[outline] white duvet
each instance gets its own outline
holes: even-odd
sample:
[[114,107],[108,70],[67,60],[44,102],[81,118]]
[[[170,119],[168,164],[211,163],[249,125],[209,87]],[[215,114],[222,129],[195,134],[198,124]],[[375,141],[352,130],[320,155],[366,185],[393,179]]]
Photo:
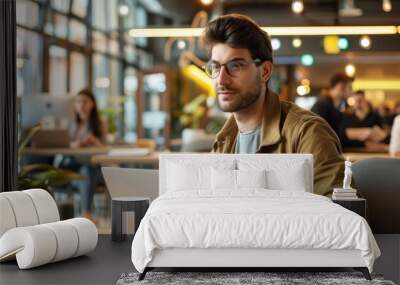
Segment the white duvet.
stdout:
[[203,192],[200,196],[198,191],[173,192],[162,195],[153,202],[141,223],[132,243],[132,261],[136,269],[141,273],[152,258],[155,249],[175,248],[248,248],[299,249],[359,249],[371,273],[374,261],[381,254],[367,222],[360,216],[332,202],[329,198],[305,192],[293,191],[277,191],[249,189],[249,191],[221,192],[217,198],[214,193],[210,196]]

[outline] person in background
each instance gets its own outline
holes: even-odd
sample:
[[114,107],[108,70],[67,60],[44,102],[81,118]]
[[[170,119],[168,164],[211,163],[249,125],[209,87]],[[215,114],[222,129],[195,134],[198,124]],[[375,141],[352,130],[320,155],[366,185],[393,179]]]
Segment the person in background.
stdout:
[[389,132],[383,128],[382,120],[379,114],[373,110],[371,103],[366,99],[364,91],[360,90],[353,95],[354,103],[352,113],[344,113],[344,125],[347,137],[353,141],[357,141],[365,147],[369,147],[374,146],[376,151],[383,151],[386,149],[390,139]]
[[343,147],[361,147],[365,145],[356,142],[350,141],[347,137],[345,132],[344,121],[344,112],[346,108],[346,101],[352,94],[352,86],[353,78],[350,77],[343,73],[337,73],[331,78],[329,92],[324,96],[320,96],[317,102],[313,106],[310,110],[325,119],[335,132],[339,139]]
[[94,95],[89,89],[85,89],[80,91],[77,95],[75,99],[74,105],[75,111],[75,120],[71,124],[69,128],[70,134],[71,143],[71,147],[101,146],[105,141],[106,135],[106,131],[105,124],[100,118],[98,111],[97,106]]
[[353,114],[344,114],[344,123],[346,128],[371,128],[377,126],[381,128],[383,127],[381,118],[378,113],[374,111],[371,104],[365,97],[365,91],[359,90],[353,94],[354,101],[353,110],[354,110]]
[[400,101],[397,101],[392,112],[392,113],[394,116],[395,117],[398,115],[400,115]]
[[354,79],[343,73],[336,73],[331,79],[329,93],[325,96],[321,96],[311,109],[311,111],[317,114],[326,120],[332,128],[333,128],[339,139],[343,148],[364,148],[370,151],[381,151],[385,149],[387,145],[373,141],[364,142],[357,139],[349,138],[346,132],[344,117],[344,113],[346,112],[347,100],[352,94],[352,83]]
[[393,114],[391,110],[387,104],[385,103],[383,103],[378,106],[377,111],[381,118],[382,122],[382,123],[386,128],[390,129],[393,124],[395,114]]
[[394,120],[393,126],[392,126],[390,143],[389,150],[390,155],[394,157],[400,157],[400,115],[397,115]]
[[[76,96],[74,104],[75,118],[69,125],[70,141],[70,146],[75,148],[78,147],[84,147],[101,146],[105,144],[106,132],[106,128],[105,124],[101,119],[99,115],[95,98],[93,93],[88,89],[83,89]],[[66,157],[61,166],[78,172],[83,176],[87,177],[87,180],[73,182],[73,186],[77,187],[80,191],[81,205],[81,215],[88,218],[92,219],[91,210],[95,188],[101,178],[99,169],[89,165],[88,161],[81,157]]]

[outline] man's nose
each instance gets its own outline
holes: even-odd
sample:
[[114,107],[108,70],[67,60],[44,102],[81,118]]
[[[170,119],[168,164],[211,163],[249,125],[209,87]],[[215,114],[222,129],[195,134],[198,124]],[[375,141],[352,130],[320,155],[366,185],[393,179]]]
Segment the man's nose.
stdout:
[[216,79],[217,86],[218,85],[225,85],[231,81],[231,76],[229,75],[225,66],[222,66],[218,75]]

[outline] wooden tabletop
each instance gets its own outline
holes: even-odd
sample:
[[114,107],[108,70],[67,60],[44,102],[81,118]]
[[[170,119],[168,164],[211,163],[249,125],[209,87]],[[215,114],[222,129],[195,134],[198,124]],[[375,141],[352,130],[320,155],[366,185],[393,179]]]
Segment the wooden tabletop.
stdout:
[[108,152],[111,148],[110,146],[101,146],[99,147],[83,147],[71,148],[73,147],[67,148],[41,148],[29,147],[23,150],[22,154],[25,155],[38,155],[42,156],[49,155],[55,155],[59,154],[64,155],[89,156],[90,156],[98,154],[104,154]]
[[91,161],[92,164],[97,164],[106,166],[107,165],[111,165],[134,164],[143,164],[158,165],[159,157],[160,152],[153,152],[147,155],[133,155],[121,156],[117,155],[101,154],[92,156]]
[[[69,148],[40,148],[28,147],[23,151],[23,155],[31,155],[48,156],[60,154],[64,155],[81,156],[90,156],[92,164],[109,165],[134,164],[143,164],[158,165],[159,152],[153,152],[147,155],[137,155],[125,156],[109,155],[108,153],[111,149],[119,147],[107,146],[103,146],[99,147],[91,147]],[[389,153],[365,152],[346,152],[342,154],[345,159],[348,158],[352,161],[355,161],[370,158],[390,158]]]

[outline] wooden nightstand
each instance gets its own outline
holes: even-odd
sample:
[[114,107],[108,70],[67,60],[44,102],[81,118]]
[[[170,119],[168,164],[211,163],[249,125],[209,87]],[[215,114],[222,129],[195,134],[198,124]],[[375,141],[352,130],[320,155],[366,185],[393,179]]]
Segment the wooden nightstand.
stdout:
[[338,204],[345,208],[354,212],[366,219],[366,207],[367,207],[366,203],[366,199],[362,198],[356,198],[358,199],[350,200],[336,200],[332,199],[333,202]]

